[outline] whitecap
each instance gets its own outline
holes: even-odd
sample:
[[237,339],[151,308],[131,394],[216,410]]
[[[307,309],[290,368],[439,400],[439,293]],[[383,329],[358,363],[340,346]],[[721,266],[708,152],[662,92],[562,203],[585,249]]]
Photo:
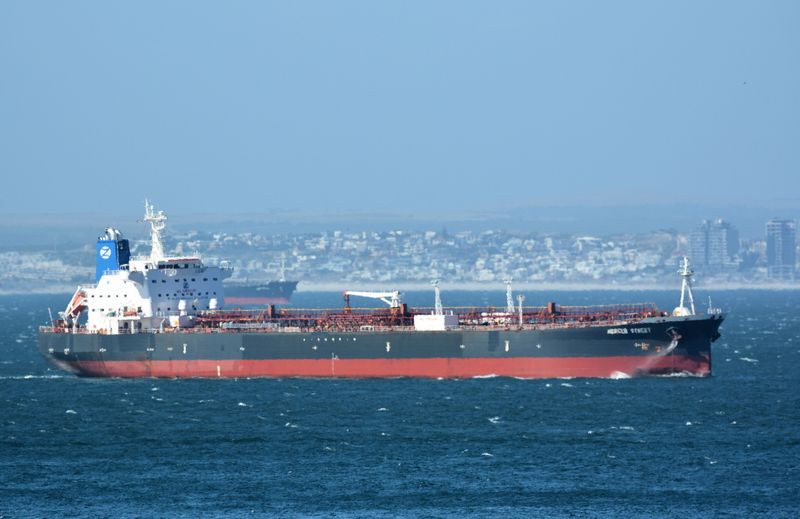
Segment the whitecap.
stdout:
[[59,379],[64,377],[61,375],[17,375],[15,376],[6,376],[0,377],[0,380],[19,380],[40,379]]
[[69,409],[64,412],[67,414],[77,414],[77,412],[71,409]]
[[684,424],[687,426],[691,426],[693,425],[691,421],[688,421]]
[[562,388],[563,387],[567,387],[570,388],[575,387],[571,384],[567,383],[561,383]]
[[249,405],[243,402],[238,402],[238,404],[237,405],[241,407],[249,407]]
[[610,379],[615,380],[625,379],[629,379],[632,377],[631,376],[623,372],[617,371],[613,371],[609,377]]
[[377,411],[382,412],[388,411],[386,410],[388,409],[384,407],[380,407],[382,408],[377,409]]
[[494,455],[488,452],[484,452],[480,455],[482,456],[487,457],[494,457]]
[[630,426],[619,426],[618,428],[621,430],[627,430],[631,431],[635,430],[634,427]]
[[495,374],[489,374],[485,375],[478,375],[471,378],[478,379],[480,379],[495,378],[499,376]]
[[740,357],[739,359],[746,362],[753,363],[758,363],[759,361],[760,360],[748,357]]
[[663,374],[653,375],[654,377],[663,378],[703,378],[705,375],[697,373],[693,373],[686,371],[682,371],[680,372],[669,373]]
[[495,417],[488,418],[488,422],[489,421],[494,424],[496,424],[500,421],[500,417],[499,416],[495,416]]

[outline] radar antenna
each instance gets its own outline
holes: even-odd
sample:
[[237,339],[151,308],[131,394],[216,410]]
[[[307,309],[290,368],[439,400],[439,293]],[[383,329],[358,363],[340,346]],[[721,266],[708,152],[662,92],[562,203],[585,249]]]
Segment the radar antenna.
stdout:
[[154,207],[148,200],[145,200],[145,215],[141,221],[150,224],[151,230],[151,253],[150,257],[151,261],[157,261],[164,258],[164,252],[161,237],[161,232],[165,229],[167,217],[162,211],[155,212]]

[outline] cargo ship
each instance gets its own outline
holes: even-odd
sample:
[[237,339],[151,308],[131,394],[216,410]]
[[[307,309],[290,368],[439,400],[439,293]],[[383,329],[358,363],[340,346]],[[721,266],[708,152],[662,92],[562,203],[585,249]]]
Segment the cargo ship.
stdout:
[[[199,256],[165,256],[161,237],[167,217],[146,201],[144,221],[150,225],[151,255],[131,258],[128,242],[117,229],[108,228],[96,243],[96,283],[79,286],[58,318],[38,330],[39,351],[56,367],[85,377],[350,377],[394,377],[461,378],[503,376],[526,378],[580,377],[618,378],[681,373],[705,377],[711,374],[711,345],[718,337],[724,313],[709,306],[707,313],[696,313],[692,291],[692,274],[686,257],[679,272],[682,279],[680,304],[670,313],[649,304],[567,307],[551,302],[541,306],[524,306],[520,295],[515,303],[509,282],[506,308],[444,308],[438,284],[434,283],[432,308],[412,308],[405,304],[399,291],[371,292],[345,291],[341,309],[294,309],[269,306],[258,309],[227,308],[223,283],[233,272],[229,264],[206,265]],[[350,306],[353,297],[372,297],[384,301],[385,308],[361,309]]]
[[299,281],[293,281],[282,278],[281,279],[268,281],[267,283],[251,283],[243,282],[226,284],[224,288],[226,303],[232,305],[261,306],[272,304],[278,305],[290,303],[291,298],[297,287]]
[[272,304],[285,304],[289,303],[292,295],[297,288],[298,281],[287,280],[285,276],[285,256],[281,255],[279,279],[270,281],[266,283],[255,283],[244,281],[226,283],[224,289],[226,303],[230,305],[261,306]]

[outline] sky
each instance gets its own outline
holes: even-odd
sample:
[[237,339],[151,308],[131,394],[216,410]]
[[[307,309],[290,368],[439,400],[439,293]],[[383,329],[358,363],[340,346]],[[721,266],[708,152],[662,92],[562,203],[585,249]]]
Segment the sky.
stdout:
[[737,207],[774,207],[793,214],[800,205],[800,4],[796,1],[500,1],[407,1],[61,2],[3,0],[0,13],[0,215],[82,212],[139,214],[145,197],[171,213],[330,212],[446,213],[556,206],[638,206],[680,204]]

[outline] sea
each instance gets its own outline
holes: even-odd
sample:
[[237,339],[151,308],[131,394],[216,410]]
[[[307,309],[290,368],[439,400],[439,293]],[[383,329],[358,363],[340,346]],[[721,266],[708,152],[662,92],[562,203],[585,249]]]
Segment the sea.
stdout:
[[[800,291],[697,291],[698,311],[705,311],[708,294],[727,314],[719,339],[713,346],[713,377],[701,378],[678,376],[651,378],[522,380],[499,377],[462,380],[194,379],[81,379],[50,367],[36,351],[36,329],[66,305],[68,294],[0,297],[0,517],[445,517],[798,517],[800,505]],[[667,310],[675,306],[678,293],[671,291],[527,292],[525,305],[654,302]],[[505,294],[498,292],[443,292],[444,305],[505,305]],[[296,293],[291,306],[310,308],[342,305],[341,294],[302,292]],[[433,293],[406,293],[409,304],[432,306]]]

